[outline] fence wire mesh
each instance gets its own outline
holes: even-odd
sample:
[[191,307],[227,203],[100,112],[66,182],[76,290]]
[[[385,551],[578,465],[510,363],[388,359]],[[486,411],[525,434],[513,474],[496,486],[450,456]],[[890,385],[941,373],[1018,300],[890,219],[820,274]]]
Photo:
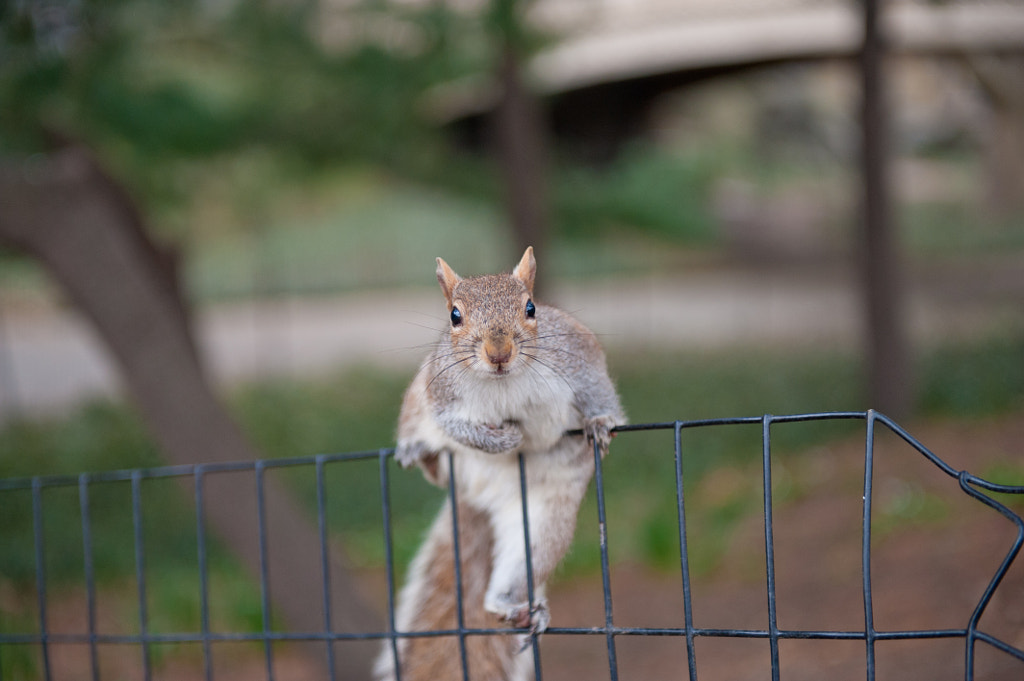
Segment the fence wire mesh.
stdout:
[[[678,637],[686,649],[686,667],[679,669],[677,678],[699,679],[696,640],[719,638],[767,640],[770,648],[770,678],[781,679],[780,641],[793,639],[862,641],[867,679],[876,677],[876,649],[879,642],[942,639],[962,647],[963,677],[973,681],[979,644],[1020,663],[1020,678],[1024,678],[1024,649],[1019,647],[1020,635],[1010,642],[985,631],[979,622],[1024,545],[1024,519],[992,495],[1024,495],[1024,487],[998,484],[950,466],[888,417],[869,411],[665,422],[620,427],[618,433],[659,430],[674,432],[675,500],[683,606],[677,627],[617,626],[612,601],[610,543],[615,541],[608,528],[602,459],[595,448],[595,489],[604,621],[588,627],[550,627],[543,636],[594,636],[604,638],[609,678],[620,679],[617,641],[623,637],[645,636]],[[452,631],[398,632],[395,625],[396,565],[392,518],[391,448],[370,452],[332,454],[228,464],[207,464],[0,480],[0,507],[7,518],[18,512],[31,515],[31,556],[22,557],[34,565],[34,611],[28,618],[5,617],[0,623],[0,680],[23,678],[2,663],[12,650],[32,650],[31,676],[49,680],[62,677],[54,669],[54,647],[71,644],[87,647],[88,668],[75,678],[108,679],[100,663],[99,647],[135,648],[140,659],[141,678],[152,679],[167,657],[154,649],[171,644],[190,644],[201,647],[202,679],[215,679],[214,649],[218,644],[245,642],[262,646],[267,680],[275,678],[274,645],[302,641],[323,645],[326,662],[324,678],[335,679],[335,643],[346,641],[379,641],[389,648],[398,668],[398,640],[404,637],[458,636],[464,677],[470,679],[464,641],[469,636],[524,634],[524,630],[466,628],[462,614],[464,605],[458,588],[458,626]],[[890,431],[956,484],[965,494],[1012,523],[1016,533],[979,598],[957,628],[890,630],[876,627],[872,581],[872,516],[876,434],[880,427]],[[851,630],[780,628],[778,614],[772,464],[772,425],[783,423],[860,419],[865,425],[860,561],[863,627]],[[694,618],[684,477],[686,430],[745,425],[760,426],[763,509],[764,575],[767,594],[767,621],[763,628],[708,628]],[[333,618],[330,580],[331,542],[326,509],[331,492],[325,468],[357,461],[376,462],[386,574],[385,631],[337,631]],[[323,601],[323,629],[319,631],[287,631],[274,620],[267,560],[268,545],[263,492],[266,474],[273,469],[310,468],[314,473]],[[212,618],[211,539],[205,522],[209,477],[226,473],[252,474],[256,488],[255,530],[258,535],[260,556],[258,626],[249,631],[219,631]],[[195,550],[198,574],[199,628],[191,631],[157,631],[152,622],[146,557],[154,538],[143,531],[144,482],[174,478],[192,488],[195,507]],[[131,517],[131,529],[119,538],[134,554],[133,624],[130,633],[106,633],[98,624],[98,581],[95,557],[109,547],[96,545],[92,516],[94,487],[110,483],[128,484],[130,492],[123,501],[123,512]],[[43,515],[49,498],[61,489],[76,495],[80,521],[82,580],[86,597],[82,631],[55,631],[48,618],[53,593],[46,570],[48,553],[69,548],[48,546]],[[537,637],[532,640],[533,670],[538,681],[545,677]],[[524,519],[527,506],[526,461],[520,456],[521,499]],[[524,523],[531,602],[534,596],[528,523]],[[449,482],[448,493],[455,509],[455,482]],[[629,448],[620,438],[611,450]],[[453,532],[458,567],[458,531]]]

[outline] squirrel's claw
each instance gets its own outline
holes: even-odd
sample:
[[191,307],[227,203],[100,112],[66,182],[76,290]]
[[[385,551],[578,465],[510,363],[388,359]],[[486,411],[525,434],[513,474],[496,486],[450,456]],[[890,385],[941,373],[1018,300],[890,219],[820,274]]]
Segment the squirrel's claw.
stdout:
[[522,653],[529,648],[535,638],[544,632],[547,628],[550,621],[550,613],[545,602],[541,601],[534,604],[533,608],[528,610],[529,618],[521,624],[517,624],[517,626],[529,626],[529,633],[523,636],[523,641],[518,653]]
[[607,453],[613,433],[611,432],[614,428],[616,424],[614,417],[607,415],[593,417],[585,420],[583,430],[588,442],[592,445],[596,442],[600,450],[602,457]]
[[523,432],[518,424],[511,422],[506,422],[499,424],[485,424],[482,429],[479,448],[489,453],[499,453],[511,451],[520,446],[523,440]]
[[534,601],[532,605],[526,602],[517,604],[493,604],[484,607],[496,615],[503,622],[514,628],[522,629],[529,628],[529,635],[534,636],[541,634],[546,630],[550,621],[550,614],[546,600],[540,599]]
[[418,464],[430,453],[426,445],[421,441],[398,441],[395,451],[395,459],[402,467],[407,469]]

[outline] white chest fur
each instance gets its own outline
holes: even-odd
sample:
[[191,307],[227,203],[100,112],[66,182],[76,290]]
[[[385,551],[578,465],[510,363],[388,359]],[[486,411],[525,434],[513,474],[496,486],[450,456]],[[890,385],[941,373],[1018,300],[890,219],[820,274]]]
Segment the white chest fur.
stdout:
[[[573,391],[566,381],[547,367],[533,365],[520,372],[498,378],[484,375],[462,382],[457,405],[453,405],[460,417],[473,422],[495,424],[511,421],[518,424],[523,434],[523,444],[516,450],[526,457],[532,504],[543,504],[543,489],[558,490],[580,477],[580,469],[573,454],[583,443],[582,438],[563,439],[565,431],[582,427],[582,415],[575,406]],[[521,512],[519,506],[519,474],[517,453],[491,454],[450,443],[451,449],[456,452],[458,485],[468,502],[479,508],[486,508],[497,517],[514,518],[521,528]]]
[[565,380],[549,368],[533,363],[512,374],[499,377],[487,375],[472,376],[461,382],[457,402],[453,406],[460,417],[472,422],[498,425],[507,422],[514,422],[520,426],[524,439],[520,450],[526,454],[549,451],[566,431],[582,426],[582,416],[574,403],[573,390]]

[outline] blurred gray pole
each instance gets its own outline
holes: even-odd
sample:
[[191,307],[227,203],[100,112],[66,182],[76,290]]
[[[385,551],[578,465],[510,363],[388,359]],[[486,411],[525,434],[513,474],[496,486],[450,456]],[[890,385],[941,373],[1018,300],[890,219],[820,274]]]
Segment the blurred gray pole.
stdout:
[[499,74],[502,96],[497,109],[497,126],[501,163],[506,183],[506,190],[511,222],[520,251],[531,245],[541,249],[548,222],[545,185],[546,171],[544,134],[539,103],[524,81],[521,60],[514,47],[506,44],[500,57]]
[[879,19],[879,0],[863,0],[864,39],[860,55],[860,72],[862,88],[862,131],[861,168],[863,188],[861,271],[866,317],[869,405],[897,418],[906,416],[912,408],[914,397],[908,348],[905,332],[904,285],[896,238],[894,234],[890,191],[888,115],[883,68],[886,48]]
[[[492,0],[491,11],[495,30],[494,35],[498,52],[495,69],[500,95],[492,123],[501,175],[504,185],[509,220],[518,253],[532,245],[542,259],[549,225],[547,182],[547,139],[541,101],[531,88],[525,76],[527,53],[524,43],[523,1],[519,0]],[[540,267],[534,289],[538,291],[544,288]]]

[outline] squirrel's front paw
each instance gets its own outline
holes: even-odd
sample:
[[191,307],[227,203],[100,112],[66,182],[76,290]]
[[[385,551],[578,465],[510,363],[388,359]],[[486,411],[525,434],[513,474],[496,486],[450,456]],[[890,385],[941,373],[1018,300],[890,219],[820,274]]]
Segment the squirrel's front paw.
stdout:
[[402,467],[407,469],[413,466],[417,465],[421,468],[428,480],[440,486],[444,482],[439,475],[439,453],[431,448],[421,441],[399,441],[395,450],[395,459]]
[[432,451],[423,441],[400,441],[397,444],[395,451],[395,460],[404,468],[408,468],[421,463],[425,459],[432,456],[436,459],[437,453]]
[[614,417],[606,415],[593,417],[585,420],[583,430],[588,442],[592,445],[596,442],[599,447],[602,457],[607,453],[610,442],[613,435],[612,430],[616,425]]
[[523,440],[523,432],[517,423],[505,422],[499,425],[485,424],[482,428],[480,449],[489,453],[500,453],[510,451],[520,446]]

